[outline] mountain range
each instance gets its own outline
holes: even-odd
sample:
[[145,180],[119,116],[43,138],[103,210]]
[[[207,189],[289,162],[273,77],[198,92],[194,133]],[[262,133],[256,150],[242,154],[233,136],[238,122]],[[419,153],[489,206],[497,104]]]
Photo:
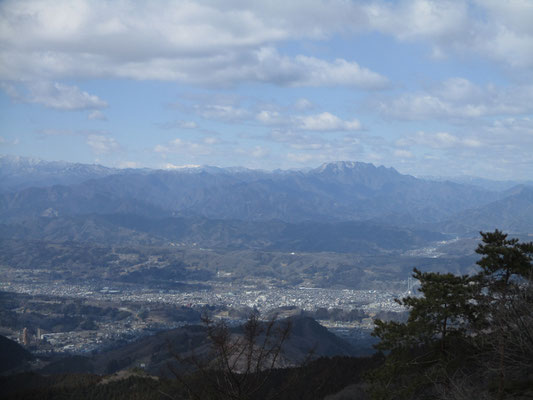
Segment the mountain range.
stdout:
[[[271,246],[278,248],[284,244],[292,248],[307,248],[323,242],[325,251],[336,251],[332,243],[347,242],[353,246],[357,235],[369,237],[372,230],[385,239],[401,231],[404,236],[415,238],[409,245],[417,241],[416,236],[439,240],[439,235],[427,235],[428,231],[453,235],[466,235],[496,228],[517,233],[533,233],[533,185],[518,185],[506,190],[489,190],[481,186],[447,181],[431,181],[402,174],[394,169],[360,162],[343,161],[324,164],[315,169],[262,171],[243,168],[194,167],[171,170],[130,169],[123,170],[91,165],[50,162],[6,156],[0,158],[0,221],[5,236],[62,240],[71,235],[89,240],[107,240],[111,237],[139,238],[148,242],[159,241],[195,242],[209,246],[238,246],[267,248]],[[290,244],[297,236],[301,244]]]

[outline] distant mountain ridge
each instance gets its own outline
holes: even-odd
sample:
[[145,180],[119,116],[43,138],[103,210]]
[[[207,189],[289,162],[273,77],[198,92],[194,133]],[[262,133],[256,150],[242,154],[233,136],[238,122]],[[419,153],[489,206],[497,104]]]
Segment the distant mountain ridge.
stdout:
[[[477,186],[446,181],[438,182],[425,180],[402,174],[394,169],[361,162],[345,161],[326,163],[314,169],[265,171],[242,168],[192,167],[167,170],[128,169],[124,170],[78,164],[37,162],[24,160],[13,160],[3,157],[0,161],[0,177],[8,177],[1,185],[4,193],[0,193],[0,222],[11,224],[30,218],[51,217],[73,217],[87,215],[128,214],[157,219],[175,217],[222,220],[265,221],[279,220],[287,223],[361,221],[373,221],[377,224],[412,228],[427,227],[440,227],[448,221],[446,231],[454,233],[452,220],[457,217],[467,221],[470,214],[486,219],[486,213],[472,211],[485,207],[493,213],[491,218],[498,219],[504,199],[512,197],[513,189],[504,192],[492,191]],[[526,232],[533,231],[530,221],[529,197],[518,203],[520,209],[508,208],[505,221],[521,219],[526,223],[506,225],[502,220],[502,230],[506,226]],[[491,225],[481,221],[473,221],[472,230]],[[458,228],[458,232],[466,232],[472,229]],[[37,180],[41,185],[27,187]],[[61,184],[45,185],[48,182],[64,182]],[[51,178],[41,179],[43,174]]]
[[96,179],[119,173],[121,170],[106,167],[99,165],[93,165],[56,161],[50,162],[31,158],[11,156],[4,156],[0,155],[0,192],[21,190],[30,187],[43,187],[57,185],[65,185],[79,183],[91,179]]
[[506,197],[475,209],[464,211],[455,215],[450,219],[440,224],[437,229],[443,232],[461,234],[475,234],[480,231],[492,231],[496,229],[502,229],[509,232],[533,233],[533,187],[525,186],[519,186],[509,190]]
[[470,176],[442,177],[440,176],[419,176],[419,178],[431,181],[439,181],[437,182],[447,181],[464,184],[475,186],[485,189],[495,191],[503,191],[508,190],[516,186],[525,185],[533,187],[533,179],[525,181],[507,180],[493,180],[489,179]]
[[71,185],[58,185],[50,187],[28,188],[15,193],[3,193],[0,199],[0,218],[49,215],[67,216],[95,213],[131,213],[150,216],[177,215],[201,216],[211,218],[253,220],[279,219],[290,222],[312,220],[327,221],[362,220],[374,218],[393,213],[410,213],[422,222],[433,222],[459,211],[497,199],[499,194],[464,185],[447,182],[440,183],[423,181],[408,175],[402,175],[393,169],[355,162],[336,162],[306,172],[298,171],[270,172],[250,170],[231,170],[217,169],[215,173],[208,168],[195,169],[194,173],[181,170],[130,171],[126,174],[113,174]]

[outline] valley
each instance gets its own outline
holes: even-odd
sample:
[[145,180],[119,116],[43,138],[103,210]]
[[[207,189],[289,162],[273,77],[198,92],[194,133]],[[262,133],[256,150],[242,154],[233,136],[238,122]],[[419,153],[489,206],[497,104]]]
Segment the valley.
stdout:
[[205,167],[175,171],[107,169],[89,165],[35,164],[19,160],[25,167],[16,175],[16,162],[9,165],[10,176],[0,191],[0,334],[20,344],[35,357],[30,361],[23,361],[9,373],[31,370],[44,374],[73,372],[107,374],[139,368],[151,375],[168,376],[173,357],[167,345],[172,342],[183,356],[193,352],[205,353],[208,339],[205,318],[224,324],[237,336],[252,314],[263,323],[291,321],[295,337],[288,342],[284,351],[284,366],[297,365],[313,347],[318,351],[314,357],[369,356],[375,353],[374,320],[405,321],[409,313],[395,299],[418,294],[419,282],[412,278],[413,267],[426,272],[469,274],[476,271],[478,230],[488,228],[494,219],[482,217],[486,211],[492,216],[501,211],[502,223],[512,229],[514,237],[527,241],[533,231],[530,216],[532,204],[531,187],[523,184],[500,191],[450,182],[426,181],[386,168],[363,163],[337,162],[306,171],[262,171]]

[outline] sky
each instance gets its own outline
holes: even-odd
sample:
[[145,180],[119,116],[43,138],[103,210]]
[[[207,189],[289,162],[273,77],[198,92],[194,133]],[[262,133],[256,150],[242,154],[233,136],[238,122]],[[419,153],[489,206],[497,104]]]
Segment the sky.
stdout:
[[316,167],[323,163],[340,160],[362,161],[394,168],[401,172],[418,176],[476,176],[494,179],[533,180],[533,0],[434,1],[270,0],[179,1],[169,0],[4,0],[0,2],[0,154],[87,163],[124,168],[144,167],[173,169],[188,165],[241,166],[266,170]]

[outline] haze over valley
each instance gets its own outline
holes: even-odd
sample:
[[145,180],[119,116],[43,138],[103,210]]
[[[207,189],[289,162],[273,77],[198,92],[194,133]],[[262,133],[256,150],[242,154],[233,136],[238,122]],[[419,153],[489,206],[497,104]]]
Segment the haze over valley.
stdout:
[[[533,187],[527,181],[502,190],[495,181],[493,189],[471,184],[420,179],[374,164],[343,161],[325,164],[309,170],[268,171],[239,168],[196,167],[170,171],[143,169],[110,169],[101,166],[42,161],[17,157],[1,157],[2,181],[0,200],[2,291],[20,293],[18,306],[3,309],[2,325],[4,334],[17,339],[23,327],[31,330],[37,350],[83,354],[101,350],[152,332],[198,321],[206,306],[215,314],[238,322],[254,309],[266,316],[276,312],[289,316],[304,313],[341,332],[363,354],[371,352],[369,334],[373,327],[371,317],[402,318],[403,309],[392,300],[412,290],[410,276],[413,266],[428,271],[467,273],[474,269],[476,258],[474,251],[479,231],[495,229],[497,225],[525,240],[533,233]],[[83,305],[73,316],[46,306],[51,300]],[[115,311],[84,312],[84,308]],[[52,323],[47,316],[57,315]]]
[[533,4],[527,0],[223,0],[1,0],[0,9],[0,399],[227,400],[389,400],[528,399],[533,397]]

